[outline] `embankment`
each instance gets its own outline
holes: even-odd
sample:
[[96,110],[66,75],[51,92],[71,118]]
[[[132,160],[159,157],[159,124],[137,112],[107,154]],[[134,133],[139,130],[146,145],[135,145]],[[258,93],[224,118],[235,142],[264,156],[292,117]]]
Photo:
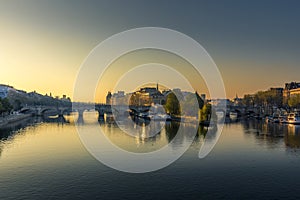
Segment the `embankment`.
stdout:
[[17,122],[30,117],[33,115],[30,114],[16,114],[12,115],[9,115],[4,117],[0,117],[0,127],[3,127],[9,125],[9,124]]

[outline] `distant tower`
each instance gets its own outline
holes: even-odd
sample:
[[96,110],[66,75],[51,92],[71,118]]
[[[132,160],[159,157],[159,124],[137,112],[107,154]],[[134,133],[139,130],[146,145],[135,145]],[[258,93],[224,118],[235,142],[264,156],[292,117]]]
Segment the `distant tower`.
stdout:
[[158,89],[158,84],[157,82],[156,89],[158,92],[159,90],[158,91],[159,87]]
[[107,105],[111,105],[111,100],[112,96],[111,92],[108,92],[107,96],[106,97],[106,103]]

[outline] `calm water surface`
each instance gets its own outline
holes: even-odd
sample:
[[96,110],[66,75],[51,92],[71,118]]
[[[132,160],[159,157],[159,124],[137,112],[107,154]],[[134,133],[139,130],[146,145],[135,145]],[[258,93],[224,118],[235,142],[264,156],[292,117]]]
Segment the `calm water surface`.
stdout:
[[[291,125],[266,124],[255,121],[246,121],[226,124],[219,141],[211,153],[204,159],[198,159],[198,153],[203,141],[204,130],[200,130],[192,145],[184,155],[174,163],[159,171],[143,174],[130,174],[114,170],[102,164],[91,156],[81,143],[74,124],[75,116],[66,116],[67,123],[49,119],[45,121],[38,119],[29,119],[25,126],[18,126],[0,130],[0,199],[131,199],[279,199],[299,199],[300,177],[300,127]],[[114,123],[98,123],[93,113],[85,113],[84,118],[79,125],[88,130],[100,125],[108,137],[118,146],[129,151],[138,152],[148,152],[158,149],[167,144],[175,137],[178,125],[174,123],[168,124],[162,129],[160,133],[151,138],[146,138],[142,134],[135,137],[124,134]],[[182,136],[180,140],[174,143],[174,149],[186,141],[189,137]]]

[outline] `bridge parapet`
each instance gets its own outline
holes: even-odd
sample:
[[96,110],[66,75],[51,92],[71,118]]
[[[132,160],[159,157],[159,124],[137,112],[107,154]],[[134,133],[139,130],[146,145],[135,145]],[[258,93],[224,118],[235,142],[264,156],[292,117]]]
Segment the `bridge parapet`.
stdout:
[[67,106],[66,107],[48,106],[41,106],[37,105],[39,106],[27,106],[21,109],[20,113],[31,113],[38,116],[42,116],[48,111],[54,113],[55,113],[62,116],[65,112],[72,112],[71,107]]

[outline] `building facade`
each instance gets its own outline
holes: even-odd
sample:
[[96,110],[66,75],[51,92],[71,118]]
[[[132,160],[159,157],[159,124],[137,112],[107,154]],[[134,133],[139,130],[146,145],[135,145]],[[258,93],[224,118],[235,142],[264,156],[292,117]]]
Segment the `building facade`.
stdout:
[[158,83],[155,89],[155,87],[145,87],[133,93],[130,98],[130,105],[146,106],[150,106],[152,104],[157,104],[164,105],[166,101],[166,96],[161,93],[158,88]]
[[290,82],[292,83],[287,83],[286,82],[285,87],[283,91],[283,100],[284,104],[287,104],[289,99],[292,95],[295,95],[300,94],[300,83],[298,82]]

